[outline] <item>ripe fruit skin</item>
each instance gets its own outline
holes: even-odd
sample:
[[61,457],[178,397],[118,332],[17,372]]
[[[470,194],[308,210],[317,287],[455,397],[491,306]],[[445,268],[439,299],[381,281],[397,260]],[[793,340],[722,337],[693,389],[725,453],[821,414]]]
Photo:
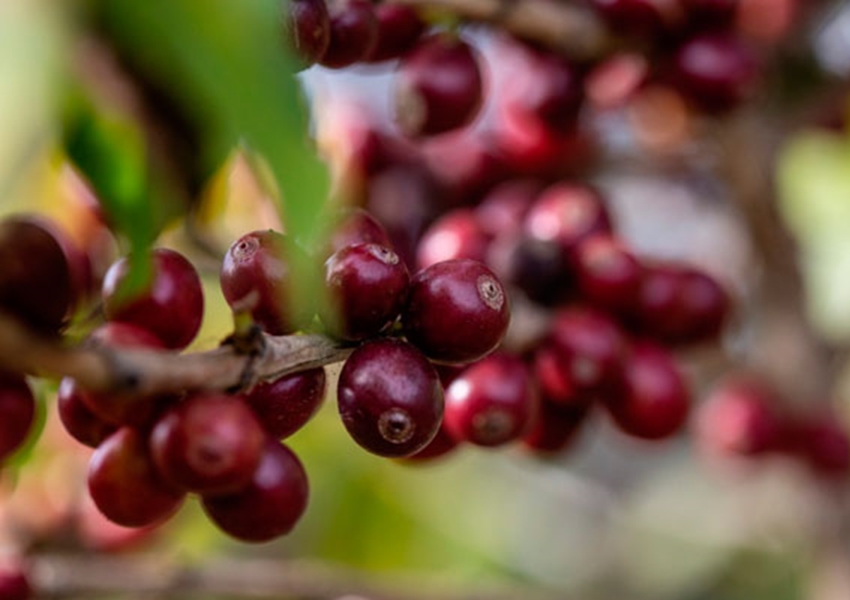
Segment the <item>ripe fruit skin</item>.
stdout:
[[414,463],[431,461],[446,456],[455,450],[459,445],[458,441],[446,430],[444,422],[435,436],[425,447],[404,459]]
[[0,308],[10,312],[38,331],[50,334],[60,331],[74,303],[70,266],[59,242],[48,230],[29,218],[5,218],[0,225]]
[[66,377],[61,382],[58,390],[57,401],[57,409],[61,420],[67,432],[76,440],[88,447],[95,448],[117,430],[118,426],[103,419],[91,409],[83,398],[84,393],[79,389],[75,380]]
[[29,435],[35,417],[35,400],[29,386],[23,376],[17,374],[0,372],[0,460],[4,459],[20,447]]
[[392,248],[389,237],[384,227],[366,210],[359,208],[353,208],[337,215],[337,220],[329,239],[327,255],[328,256],[350,245],[370,243]]
[[115,432],[97,448],[90,460],[88,474],[88,487],[92,498],[99,510],[114,523],[128,527],[140,527],[157,523],[171,516],[181,505],[185,494],[164,481],[156,470],[148,449],[147,439],[141,432],[129,427],[124,427]]
[[838,421],[835,415],[827,413],[806,416],[787,422],[784,436],[789,450],[804,460],[815,473],[828,478],[845,477],[850,473],[850,437]]
[[445,214],[431,225],[419,242],[417,250],[417,266],[421,269],[443,261],[464,258],[483,262],[486,256],[488,238],[482,230],[475,212],[470,209],[457,209]]
[[291,0],[286,3],[288,12],[285,17],[287,42],[293,52],[302,62],[305,67],[309,66],[320,60],[326,52],[330,43],[330,18],[325,0]]
[[320,367],[303,371],[268,382],[261,382],[241,397],[251,407],[260,424],[270,436],[276,439],[284,439],[302,428],[319,409],[324,398],[326,378],[324,369]]
[[636,344],[624,365],[623,394],[607,398],[607,406],[618,427],[627,434],[649,440],[656,440],[672,436],[685,424],[689,410],[689,393],[684,380],[672,356],[664,348],[648,343]]
[[713,391],[700,408],[697,424],[697,431],[700,443],[708,452],[728,456],[756,456],[780,449],[783,431],[783,423],[774,405],[774,394],[754,380],[742,379],[725,381]]
[[296,312],[292,296],[293,280],[293,267],[290,261],[297,251],[296,247],[283,235],[270,230],[250,232],[234,242],[226,253],[220,274],[220,282],[223,295],[234,312],[249,312],[257,323],[267,332],[274,335],[283,335],[296,331],[303,320]]
[[321,312],[322,321],[332,336],[351,341],[361,340],[376,335],[395,321],[405,303],[409,282],[409,275],[406,267],[397,254],[388,248],[374,244],[354,244],[336,252],[325,262],[325,287],[327,298],[327,306],[323,306]]
[[481,229],[488,237],[495,238],[514,235],[519,228],[529,207],[542,189],[542,184],[532,179],[515,179],[503,183],[495,187],[486,195],[475,209],[476,216]]
[[119,294],[122,282],[128,274],[129,264],[128,259],[122,259],[111,266],[104,279],[102,293],[105,314],[108,320],[136,325],[153,333],[170,349],[184,349],[192,340],[200,329],[204,308],[204,300],[200,279],[193,265],[181,255],[171,250],[160,248],[152,251],[152,279],[145,290],[133,298],[123,299]]
[[425,24],[413,7],[398,4],[389,3],[375,6],[375,14],[378,21],[378,39],[375,47],[367,58],[367,62],[379,62],[400,57],[414,46],[425,29]]
[[[169,396],[154,397],[144,396],[134,396],[124,397],[111,394],[89,392],[78,388],[77,393],[85,405],[97,416],[109,423],[116,425],[130,425],[141,427],[149,425],[163,407],[174,400]],[[96,329],[90,336],[90,342],[106,347],[160,350],[164,348],[158,338],[148,331],[137,326],[118,322],[109,322]]]
[[562,451],[574,442],[590,411],[590,405],[564,405],[554,404],[544,399],[540,405],[540,412],[532,427],[522,439],[523,445],[532,451],[549,454]]
[[586,240],[579,245],[575,254],[574,267],[577,274],[578,284],[581,293],[592,305],[623,315],[634,306],[637,298],[643,273],[641,265],[632,253],[627,250],[615,239],[606,235],[599,235]]
[[470,366],[446,388],[444,423],[445,428],[454,438],[482,446],[498,446],[519,438],[532,426],[538,415],[539,401],[526,366],[519,358],[506,354],[493,354]]
[[470,123],[476,117],[482,102],[482,92],[483,82],[478,60],[472,48],[463,41],[439,35],[433,35],[421,40],[401,61],[396,74],[395,91],[395,118],[403,132],[412,137],[444,133]]
[[324,66],[332,68],[343,68],[365,59],[373,52],[378,40],[379,24],[371,4],[365,0],[345,0],[332,7],[330,17],[330,43],[323,57],[319,62]]
[[510,318],[508,295],[495,275],[482,263],[467,259],[458,259],[435,264],[418,272],[411,281],[409,299],[402,317],[404,332],[408,339],[433,361],[448,363],[468,363],[483,357],[497,347],[506,332]]
[[219,494],[237,491],[249,482],[259,462],[266,439],[265,433],[249,408],[237,398],[220,394],[198,394],[190,397],[161,417],[152,430],[150,440],[151,455],[161,475],[173,486],[204,494]]
[[622,375],[622,362],[627,352],[627,342],[616,322],[604,313],[589,308],[573,307],[558,311],[552,323],[549,335],[535,355],[534,369],[543,396],[551,403],[569,405],[587,403],[597,395],[610,393],[618,388]]
[[23,569],[21,565],[13,564],[5,564],[0,567],[0,597],[4,600],[30,600],[33,596],[33,592],[31,588],[27,574]]
[[693,38],[680,47],[674,58],[675,85],[704,111],[719,113],[727,111],[733,108],[750,95],[758,75],[755,57],[742,42],[728,34],[709,34]]
[[408,456],[421,450],[435,437],[443,417],[443,390],[435,370],[422,354],[409,344],[395,339],[381,339],[364,344],[355,350],[346,361],[340,374],[337,392],[339,413],[348,432],[357,443],[370,452],[383,456],[394,457]]
[[230,495],[202,498],[203,509],[210,519],[227,534],[242,541],[256,543],[269,541],[290,532],[306,509],[309,493],[307,475],[298,457],[287,447],[273,440],[267,440],[259,465],[247,487],[236,493]]

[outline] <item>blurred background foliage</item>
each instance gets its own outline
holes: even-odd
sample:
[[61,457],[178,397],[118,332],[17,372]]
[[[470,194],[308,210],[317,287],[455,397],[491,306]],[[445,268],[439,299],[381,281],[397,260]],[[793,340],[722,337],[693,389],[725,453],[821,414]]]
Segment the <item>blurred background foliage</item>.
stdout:
[[[526,582],[590,600],[595,597],[707,600],[789,600],[809,596],[818,585],[850,567],[817,560],[807,532],[831,524],[817,524],[823,499],[813,492],[805,474],[784,462],[722,478],[706,469],[684,439],[659,446],[627,440],[600,417],[567,456],[544,461],[514,451],[488,452],[471,448],[434,465],[414,466],[367,455],[344,433],[331,397],[318,417],[290,440],[308,470],[312,488],[308,512],[292,536],[261,548],[236,544],[214,530],[193,501],[153,539],[138,549],[192,563],[218,556],[254,556],[313,559],[357,567],[391,578],[420,574],[433,584],[475,589],[483,583]],[[204,228],[225,243],[249,229],[281,226],[304,239],[316,235],[329,179],[309,140],[307,105],[290,61],[281,49],[277,0],[109,0],[61,3],[44,0],[5,0],[0,11],[0,212],[40,211],[75,228],[74,198],[84,192],[68,165],[71,159],[89,182],[118,232],[122,251],[140,250],[153,243],[190,248],[180,226],[190,208]],[[850,140],[843,131],[802,131],[783,146],[777,180],[782,211],[801,245],[811,315],[824,334],[841,341],[850,333]],[[72,446],[56,425],[51,383],[41,385],[46,427],[39,445],[25,449],[3,482],[2,522],[25,522],[36,538],[81,502],[86,451]],[[87,26],[93,20],[122,45],[120,51],[171,93],[169,110],[187,126],[186,140],[150,139],[142,126],[144,110],[120,102],[122,91],[87,54],[98,43]],[[207,305],[204,326],[193,348],[210,348],[228,334],[232,325],[213,264],[204,273]],[[170,152],[183,157],[187,147],[197,180],[176,182],[167,168],[153,169]],[[627,231],[645,232],[644,247],[661,244],[642,222],[670,208],[663,203],[656,210],[624,212]],[[663,252],[694,252],[681,239]],[[695,210],[685,228],[693,232],[702,213]],[[197,183],[211,176],[210,184],[198,191]]]

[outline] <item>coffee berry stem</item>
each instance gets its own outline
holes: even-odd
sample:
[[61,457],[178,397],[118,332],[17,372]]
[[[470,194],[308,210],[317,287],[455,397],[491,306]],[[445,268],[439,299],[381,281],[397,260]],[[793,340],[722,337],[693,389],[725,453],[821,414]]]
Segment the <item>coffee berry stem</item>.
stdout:
[[136,350],[98,347],[90,345],[68,346],[59,339],[45,337],[35,333],[15,318],[0,312],[0,369],[54,378],[72,377],[83,387],[94,392],[110,392],[122,396],[146,396],[195,390],[236,391],[249,388],[257,382],[343,361],[352,350],[322,335],[297,335],[275,336],[260,333],[252,352],[247,353],[227,342],[213,350],[181,354],[169,351]]

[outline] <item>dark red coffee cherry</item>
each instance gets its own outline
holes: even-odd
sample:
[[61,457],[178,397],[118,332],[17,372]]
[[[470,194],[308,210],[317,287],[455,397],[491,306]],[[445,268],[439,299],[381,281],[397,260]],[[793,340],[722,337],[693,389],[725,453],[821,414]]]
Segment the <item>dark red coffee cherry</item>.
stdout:
[[575,290],[575,277],[570,265],[561,249],[555,242],[538,240],[526,235],[517,235],[512,237],[503,236],[493,241],[488,248],[486,264],[504,281],[517,288],[533,301],[544,306],[556,306],[567,300]]
[[722,456],[756,456],[779,449],[781,445],[784,425],[777,408],[775,394],[765,386],[750,378],[739,378],[725,381],[712,391],[700,409],[697,421],[697,433],[700,444],[707,452]]
[[57,397],[57,408],[60,419],[67,432],[76,440],[88,447],[95,448],[119,428],[118,426],[103,419],[92,410],[83,398],[84,393],[80,390],[76,381],[70,378],[64,378],[60,384]]
[[391,457],[409,456],[424,448],[436,435],[443,416],[443,390],[436,372],[422,354],[409,344],[395,339],[382,339],[367,343],[355,350],[346,361],[340,374],[337,391],[339,413],[348,432],[359,445],[375,454]]
[[595,234],[610,234],[612,229],[611,222],[601,196],[597,191],[587,186],[565,182],[561,182],[544,190],[528,211],[524,224],[524,230],[529,237],[540,241],[556,243],[567,257],[572,258],[579,244]]
[[309,321],[306,302],[299,302],[294,289],[295,261],[302,261],[306,266],[307,260],[295,244],[285,236],[270,230],[247,233],[232,244],[225,256],[220,274],[220,282],[223,295],[234,312],[247,312],[267,332],[274,335],[293,333]]
[[535,452],[549,454],[563,451],[575,441],[590,412],[590,405],[570,405],[554,404],[545,400],[541,402],[539,416],[534,422],[531,428],[522,439],[522,444],[527,448]]
[[846,477],[850,470],[850,437],[835,415],[830,413],[809,415],[788,419],[784,434],[786,447],[794,454],[804,460],[815,473],[825,477]]
[[24,566],[16,561],[7,561],[0,565],[0,597],[4,600],[30,600],[34,597],[28,574]]
[[503,99],[507,110],[521,113],[555,131],[570,131],[575,125],[583,98],[583,84],[581,75],[577,67],[564,57],[547,51],[525,46],[522,50],[519,62],[503,89]]
[[30,326],[44,333],[56,333],[61,329],[74,304],[74,293],[70,266],[61,245],[49,231],[30,218],[12,217],[0,221],[0,308],[13,314]]
[[330,45],[330,18],[325,0],[291,0],[285,3],[287,12],[284,18],[286,39],[291,50],[304,67],[308,67],[322,59]]
[[[132,425],[140,428],[149,425],[164,407],[174,400],[169,396],[123,396],[114,394],[95,392],[78,389],[79,397],[90,410],[106,422],[116,425]],[[106,347],[137,349],[162,350],[163,346],[157,337],[148,331],[137,326],[118,322],[109,322],[96,329],[89,338],[89,343]]]
[[459,446],[459,442],[448,432],[444,424],[439,428],[435,437],[422,449],[404,459],[415,463],[424,462],[429,462],[445,456],[456,450]]
[[236,493],[224,496],[202,497],[203,509],[212,521],[225,533],[242,541],[256,543],[265,542],[289,533],[304,513],[308,502],[309,490],[306,472],[297,456],[287,447],[273,440],[267,440],[260,462],[247,487]]
[[201,326],[204,308],[203,292],[199,276],[192,264],[180,254],[171,250],[161,248],[151,251],[152,277],[144,290],[131,297],[123,297],[122,284],[129,272],[129,261],[125,258],[114,264],[105,275],[102,293],[104,312],[108,320],[136,325],[153,333],[167,348],[178,349],[186,347],[194,338]]
[[665,29],[665,16],[662,2],[658,0],[591,0],[592,4],[599,12],[610,28],[618,34],[645,38],[649,39],[656,36]]
[[400,313],[405,301],[409,282],[409,275],[406,267],[396,253],[386,247],[373,244],[356,244],[337,251],[325,262],[325,286],[327,305],[322,307],[321,318],[328,331],[332,336],[351,341],[355,341],[374,336],[393,323]]
[[136,429],[125,427],[115,432],[100,445],[91,457],[88,473],[88,488],[94,503],[104,516],[116,524],[128,527],[141,527],[163,521],[177,511],[183,500],[185,494],[164,481],[157,471],[150,455],[146,436]]
[[328,243],[327,256],[354,244],[375,244],[389,248],[393,248],[386,230],[369,212],[360,208],[351,208],[337,215]]
[[691,29],[701,30],[730,28],[734,23],[740,0],[679,0],[678,3],[685,12]]
[[758,74],[758,69],[755,57],[745,44],[733,36],[726,34],[710,34],[693,38],[679,48],[674,58],[675,65],[674,84],[700,108],[709,112],[722,112],[730,110],[749,97],[754,90]]
[[588,308],[574,307],[559,311],[553,320],[549,335],[535,354],[534,370],[542,396],[552,403],[570,405],[587,403],[600,394],[610,393],[619,387],[622,375],[622,366],[627,350],[626,338],[614,320],[604,313]]
[[675,360],[665,348],[648,343],[636,344],[624,365],[623,390],[621,394],[607,397],[607,406],[617,425],[623,432],[642,439],[655,440],[670,437],[679,431],[687,419],[690,401],[687,386]]
[[431,225],[420,240],[417,250],[417,266],[421,269],[443,261],[462,258],[476,260],[481,262],[485,260],[489,240],[482,230],[475,212],[470,209],[457,209],[444,215]]
[[498,353],[487,357],[469,367],[449,385],[445,393],[444,427],[454,438],[482,446],[499,446],[518,439],[533,425],[539,411],[539,400],[528,370],[522,360],[512,355]]
[[0,460],[3,460],[19,448],[30,434],[34,420],[36,404],[32,391],[23,376],[15,373],[0,372]]
[[259,462],[266,439],[266,435],[250,408],[237,398],[220,394],[193,394],[161,417],[152,430],[150,441],[151,454],[161,475],[173,486],[194,492],[210,495],[235,492],[249,483]]
[[643,272],[641,265],[634,255],[623,247],[622,243],[608,235],[598,235],[587,239],[578,246],[575,254],[574,265],[581,294],[593,305],[620,314],[625,313],[632,309],[637,300]]
[[303,427],[318,410],[324,398],[326,378],[322,367],[303,371],[268,382],[261,382],[248,392],[242,395],[245,402],[250,406],[261,425],[272,438],[281,439],[288,437]]
[[378,38],[375,47],[366,60],[370,62],[379,62],[400,57],[415,45],[425,29],[425,23],[413,7],[394,3],[385,3],[375,7],[375,14],[378,21]]
[[332,68],[343,68],[368,58],[374,50],[378,41],[379,24],[372,5],[366,0],[341,0],[330,7],[330,43],[324,55],[319,62],[324,66]]
[[496,238],[516,235],[526,215],[528,208],[539,194],[543,187],[541,183],[532,179],[515,179],[500,184],[492,189],[482,200],[475,210],[477,220],[482,231],[490,238]]
[[427,356],[435,361],[447,363],[468,363],[483,357],[497,347],[506,332],[510,317],[508,296],[495,275],[483,264],[474,260],[458,259],[435,264],[418,272],[412,279],[408,302],[402,317],[404,331],[409,341],[415,345]]
[[456,129],[471,122],[477,115],[482,102],[482,92],[483,82],[478,60],[472,48],[462,40],[438,34],[423,39],[401,60],[396,74],[395,91],[395,118],[403,132],[410,136],[434,135]]

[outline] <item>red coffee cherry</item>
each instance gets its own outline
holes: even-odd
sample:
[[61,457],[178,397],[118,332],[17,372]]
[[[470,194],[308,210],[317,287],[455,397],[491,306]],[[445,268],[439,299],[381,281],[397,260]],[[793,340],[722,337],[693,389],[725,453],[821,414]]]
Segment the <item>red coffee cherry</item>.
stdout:
[[328,10],[325,0],[291,0],[285,3],[287,13],[284,18],[286,40],[292,51],[306,68],[322,59],[330,45],[330,19]]
[[337,392],[339,413],[348,432],[357,443],[368,451],[382,456],[399,457],[409,456],[424,448],[436,435],[443,416],[443,390],[436,372],[422,354],[409,344],[395,339],[381,339],[364,344],[355,350],[347,360],[340,374]]
[[196,394],[189,397],[160,418],[152,430],[150,440],[151,455],[161,475],[173,486],[194,492],[210,495],[235,492],[249,483],[259,462],[266,440],[266,435],[249,407],[237,398],[220,394]]
[[378,41],[379,25],[372,4],[366,0],[342,0],[331,6],[330,15],[330,43],[324,55],[319,62],[324,66],[332,68],[343,68],[368,58],[374,50]]
[[321,307],[320,316],[330,335],[350,341],[355,341],[373,337],[392,324],[399,315],[406,299],[409,281],[409,275],[406,267],[397,254],[388,248],[374,244],[356,244],[335,252],[325,263],[325,288],[327,305]]
[[690,400],[687,386],[675,360],[666,349],[649,343],[636,344],[624,365],[622,394],[606,398],[609,410],[617,425],[623,432],[642,439],[656,440],[672,436],[682,428],[688,416]]
[[115,263],[106,274],[103,284],[102,295],[105,314],[108,320],[135,325],[151,332],[168,348],[179,349],[188,346],[200,329],[204,308],[203,292],[200,279],[193,265],[181,255],[171,250],[160,248],[151,252],[152,277],[145,289],[132,297],[123,298],[122,283],[129,273],[129,261],[125,258]]
[[0,565],[0,597],[4,600],[30,600],[34,597],[32,588],[29,581],[29,575],[24,565],[16,561],[7,561]]
[[443,35],[432,35],[421,40],[401,61],[396,74],[395,93],[395,118],[401,129],[409,136],[435,135],[456,129],[471,122],[477,114],[481,105],[483,81],[477,57],[472,48],[462,40]]
[[539,408],[539,399],[533,386],[529,372],[520,358],[506,354],[493,354],[470,366],[447,387],[445,394],[444,426],[454,438],[482,446],[498,446],[516,440],[529,430],[538,416]]
[[234,494],[202,498],[203,509],[210,519],[225,533],[241,541],[255,543],[265,542],[289,533],[300,519],[306,509],[309,495],[307,475],[298,457],[287,447],[275,441],[267,440],[260,462],[247,487]]
[[786,448],[800,458],[817,474],[829,478],[845,478],[850,472],[850,439],[846,430],[833,413],[822,413],[797,417],[786,422],[784,435]]
[[261,425],[272,438],[284,439],[302,428],[319,409],[324,398],[326,377],[322,367],[303,371],[268,382],[261,382],[241,397],[250,406]]
[[442,261],[464,258],[484,262],[489,239],[484,233],[475,212],[470,209],[456,209],[445,214],[432,224],[425,233],[419,243],[417,250],[417,267],[422,269]]
[[102,514],[115,523],[127,527],[141,527],[164,521],[179,509],[185,494],[164,481],[157,471],[149,453],[147,440],[144,434],[130,427],[124,427],[115,432],[100,445],[91,457],[88,473],[88,486],[92,499]]
[[404,459],[415,463],[432,461],[450,454],[458,448],[459,442],[447,432],[444,424],[439,428],[435,437],[422,449]]
[[352,208],[341,212],[335,216],[335,222],[328,243],[327,256],[354,244],[377,244],[391,249],[392,245],[386,230],[369,212],[360,208]]
[[22,445],[30,434],[34,420],[36,406],[33,394],[24,377],[18,374],[5,372],[0,372],[0,460],[5,459]]
[[380,62],[400,57],[414,46],[426,28],[426,24],[420,17],[415,8],[401,4],[387,3],[375,7],[375,14],[378,21],[378,36],[376,46],[367,58],[367,62]]
[[[68,433],[75,439],[84,445],[95,449],[107,438],[118,429],[118,426],[103,419],[92,410],[83,398],[84,393],[79,388],[75,380],[65,377],[61,382],[58,390],[57,401],[57,408],[60,419]],[[121,402],[116,398],[115,402]]]
[[574,264],[580,292],[592,305],[620,314],[626,314],[634,307],[639,293],[643,269],[636,257],[624,247],[622,243],[609,235],[596,235],[580,243],[575,253]]
[[540,406],[540,412],[531,429],[522,439],[522,444],[527,448],[535,452],[547,454],[561,452],[574,443],[590,412],[590,405],[568,405],[554,404],[543,399]]
[[435,264],[418,272],[412,279],[408,302],[401,319],[406,337],[427,356],[435,361],[449,363],[468,363],[483,357],[497,347],[506,332],[510,317],[507,294],[495,275],[483,264],[473,260],[459,259]]
[[500,184],[492,189],[481,201],[475,209],[476,217],[481,229],[488,237],[493,238],[515,235],[524,219],[529,207],[543,188],[542,183],[532,179],[514,179]]

